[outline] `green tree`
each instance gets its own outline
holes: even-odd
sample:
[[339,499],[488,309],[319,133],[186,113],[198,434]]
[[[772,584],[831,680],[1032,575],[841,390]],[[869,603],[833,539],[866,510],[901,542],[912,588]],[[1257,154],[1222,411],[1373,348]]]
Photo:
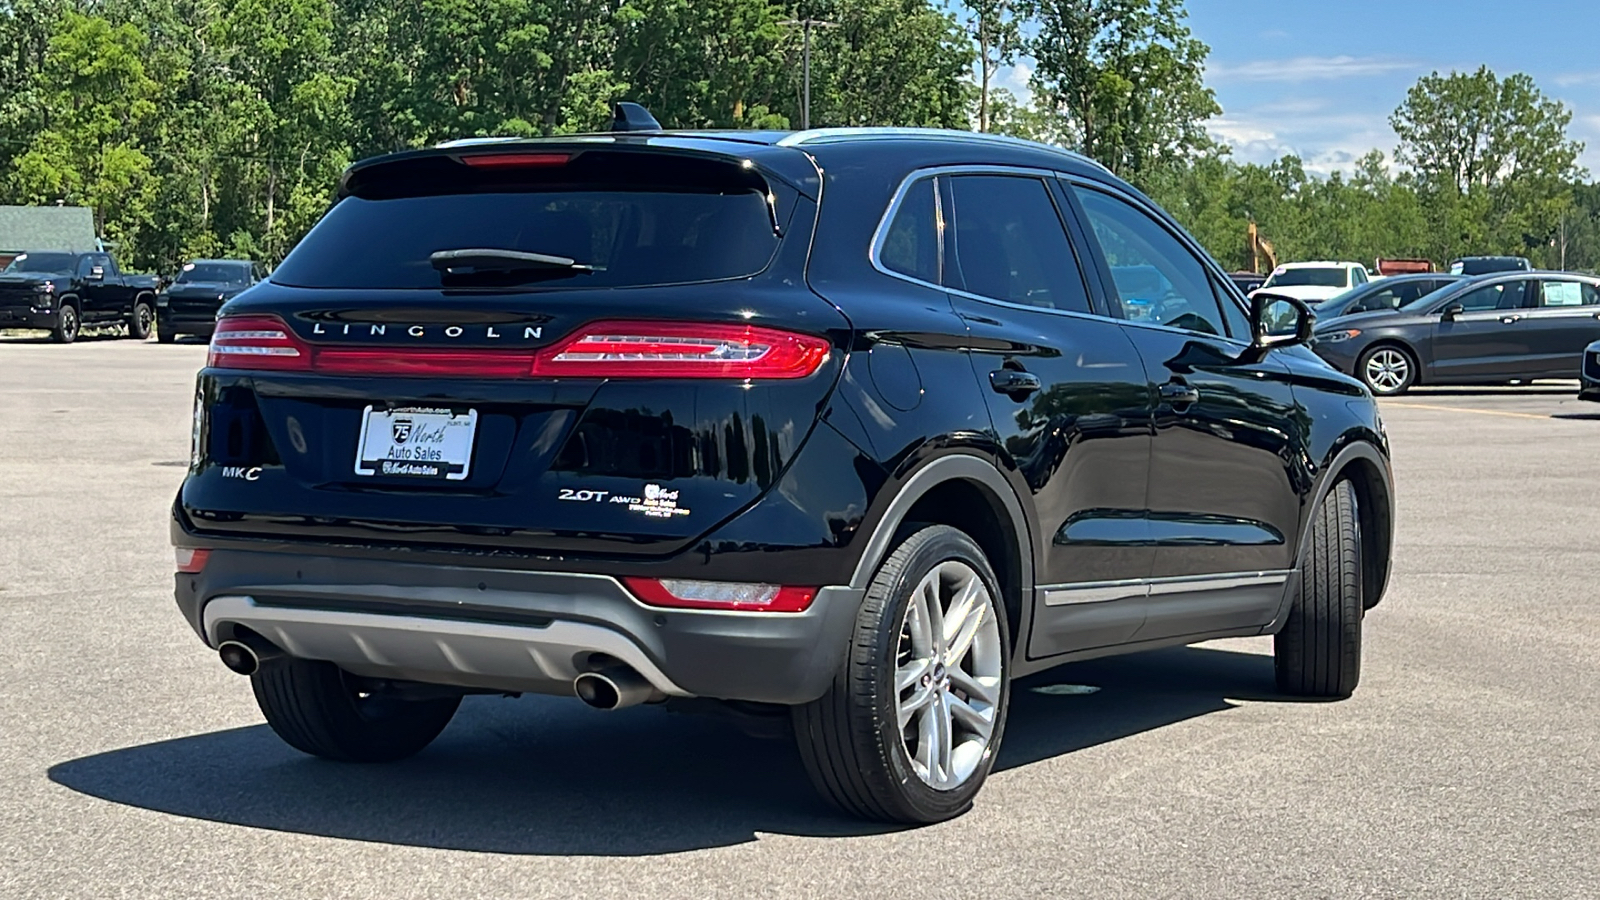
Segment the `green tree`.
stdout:
[[978,105],[976,119],[976,131],[987,132],[991,130],[991,115],[992,79],[999,68],[1013,64],[1025,46],[1021,26],[1028,11],[1015,0],[967,0],[967,33],[976,45],[979,70],[978,81]]
[[1212,92],[1203,84],[1203,67],[1210,48],[1192,36],[1182,0],[1034,0],[1035,34],[1027,49],[1037,63],[1030,84],[1039,103],[1058,121],[1053,130],[1061,143],[1075,147],[1136,184],[1159,166],[1182,165],[1212,145],[1203,123],[1221,111]]
[[[838,23],[838,27],[814,32],[812,124],[816,126],[915,126],[967,129],[973,88],[968,80],[974,60],[973,47],[956,18],[923,0],[856,0],[805,8],[804,13]],[[792,67],[790,100],[778,108],[793,122],[800,121],[800,71]]]

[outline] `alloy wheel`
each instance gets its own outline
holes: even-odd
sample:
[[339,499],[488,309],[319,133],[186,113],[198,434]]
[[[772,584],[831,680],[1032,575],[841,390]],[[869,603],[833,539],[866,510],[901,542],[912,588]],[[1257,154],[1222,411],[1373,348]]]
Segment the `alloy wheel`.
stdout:
[[896,662],[897,716],[902,744],[916,774],[935,790],[951,790],[968,781],[984,760],[994,733],[1003,680],[1002,644],[994,602],[984,581],[970,566],[958,561],[946,561],[931,569],[918,584],[910,599],[902,626]]
[[1382,348],[1369,355],[1364,368],[1364,377],[1368,384],[1375,392],[1387,394],[1399,391],[1410,381],[1411,362],[1404,353],[1396,349]]
[[77,313],[75,308],[71,306],[63,306],[60,312],[60,330],[64,339],[69,342],[75,339],[79,330],[79,322]]

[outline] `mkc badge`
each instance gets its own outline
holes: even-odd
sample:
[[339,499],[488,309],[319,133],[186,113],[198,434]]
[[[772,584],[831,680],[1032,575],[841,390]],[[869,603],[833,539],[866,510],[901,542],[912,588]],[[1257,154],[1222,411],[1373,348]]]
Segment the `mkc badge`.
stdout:
[[412,433],[413,423],[410,419],[394,419],[392,423],[393,442],[398,445],[406,443]]

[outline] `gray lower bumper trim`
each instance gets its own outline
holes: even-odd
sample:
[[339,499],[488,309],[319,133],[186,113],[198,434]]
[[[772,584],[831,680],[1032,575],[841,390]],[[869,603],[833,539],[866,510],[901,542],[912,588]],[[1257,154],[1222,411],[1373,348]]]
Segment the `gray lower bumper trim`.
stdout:
[[691,696],[672,681],[630,640],[614,630],[586,623],[555,621],[543,627],[260,605],[250,596],[218,596],[204,606],[204,634],[215,647],[223,625],[241,625],[254,630],[295,657],[330,661],[355,674],[498,690],[557,693],[569,691],[583,657],[591,652],[609,655],[631,666],[662,693],[672,696]]

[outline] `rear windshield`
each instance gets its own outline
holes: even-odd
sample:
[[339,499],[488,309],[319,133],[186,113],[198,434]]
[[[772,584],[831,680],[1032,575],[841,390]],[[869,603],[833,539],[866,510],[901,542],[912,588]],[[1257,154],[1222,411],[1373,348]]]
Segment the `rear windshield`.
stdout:
[[429,260],[433,253],[447,250],[492,249],[567,258],[584,267],[520,272],[497,281],[497,285],[572,288],[628,287],[710,281],[749,276],[765,269],[778,244],[766,197],[755,189],[697,190],[632,190],[608,188],[463,193],[372,199],[354,196],[342,199],[273,272],[274,283],[315,288],[433,289],[449,285]]
[[193,263],[186,266],[176,279],[177,283],[235,283],[242,284],[249,282],[249,267],[245,265],[225,263]]
[[1312,286],[1327,287],[1346,287],[1349,283],[1348,270],[1341,268],[1296,268],[1274,273],[1267,281],[1264,287]]

